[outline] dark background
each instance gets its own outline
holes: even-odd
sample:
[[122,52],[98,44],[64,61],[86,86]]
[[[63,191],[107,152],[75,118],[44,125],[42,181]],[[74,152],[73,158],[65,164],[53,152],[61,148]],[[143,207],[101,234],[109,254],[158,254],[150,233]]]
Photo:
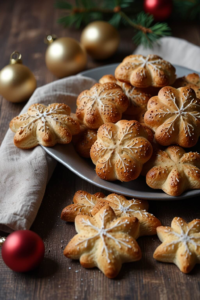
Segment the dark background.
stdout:
[[[110,299],[160,299],[164,300],[169,299],[200,299],[200,266],[197,265],[189,275],[182,274],[175,265],[156,262],[152,256],[155,249],[160,243],[156,236],[144,237],[137,239],[143,254],[142,260],[136,263],[124,264],[119,276],[113,280],[109,280],[97,269],[90,270],[82,268],[78,261],[71,261],[62,256],[63,249],[69,240],[75,233],[74,225],[63,222],[60,218],[61,211],[66,205],[71,203],[74,193],[80,189],[93,193],[101,190],[79,178],[59,163],[47,187],[44,199],[36,219],[31,229],[39,234],[45,243],[46,249],[45,258],[37,270],[24,274],[16,273],[7,268],[0,257],[0,299]],[[16,1],[10,0],[0,1],[0,69],[8,64],[10,55],[15,49],[23,54],[23,63],[30,68],[36,77],[39,86],[55,80],[54,76],[46,69],[44,57],[47,46],[43,42],[45,35],[49,33],[54,33],[59,37],[67,36],[80,40],[81,29],[65,29],[55,22],[60,14],[54,7],[54,0],[20,0]],[[182,201],[164,202],[150,201],[150,211],[158,217],[164,225],[169,225],[174,216],[182,217],[189,221],[200,217],[200,209],[199,198]],[[133,29],[119,29],[121,40],[117,53],[111,58],[105,61],[98,62],[88,58],[87,69],[121,61],[123,57],[132,53],[135,47],[132,41]],[[185,39],[200,46],[200,25],[191,22],[169,21],[173,36]],[[8,102],[0,96],[0,143],[8,128],[10,120],[15,116],[19,114],[24,104],[13,104]],[[184,55],[184,51],[179,55]]]

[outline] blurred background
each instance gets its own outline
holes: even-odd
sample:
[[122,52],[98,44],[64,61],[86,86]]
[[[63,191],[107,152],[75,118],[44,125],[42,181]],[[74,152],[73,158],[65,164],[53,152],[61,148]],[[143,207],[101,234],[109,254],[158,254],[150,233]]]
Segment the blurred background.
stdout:
[[[22,0],[0,0],[0,54],[1,58],[0,63],[0,70],[8,63],[11,53],[16,50],[22,54],[24,64],[28,66],[36,77],[37,85],[40,86],[55,79],[54,75],[49,72],[46,66],[44,57],[47,47],[43,40],[47,34],[56,34],[57,37],[71,37],[79,41],[84,27],[93,20],[98,19],[102,19],[108,21],[112,18],[112,14],[92,15],[93,16],[86,15],[86,20],[80,23],[78,29],[76,19],[72,27],[63,27],[68,24],[66,20],[59,18],[69,15],[70,11],[65,8],[66,1],[60,1],[56,4],[56,0],[36,0],[32,1]],[[154,0],[150,1],[146,1],[150,8],[151,12],[159,10],[159,4],[162,9],[163,22],[167,22],[171,31],[171,35],[175,37],[183,38],[196,45],[200,45],[200,13],[200,1],[191,0],[183,1],[173,0],[175,1],[165,0]],[[133,52],[136,47],[136,45],[132,39],[135,33],[133,27],[124,25],[122,20],[118,27],[120,38],[119,46],[114,55],[106,60],[97,61],[88,56],[86,68],[88,69],[110,63],[119,62],[127,55]],[[114,7],[119,1],[105,0],[107,1],[77,1],[67,0],[73,7],[84,7],[93,3],[95,7]],[[125,6],[131,4],[131,10],[136,13],[128,14],[132,20],[138,13],[144,10],[144,0],[126,1],[121,1],[126,10],[130,12],[130,8]],[[189,16],[189,8],[193,12]],[[63,8],[58,9],[55,6]]]

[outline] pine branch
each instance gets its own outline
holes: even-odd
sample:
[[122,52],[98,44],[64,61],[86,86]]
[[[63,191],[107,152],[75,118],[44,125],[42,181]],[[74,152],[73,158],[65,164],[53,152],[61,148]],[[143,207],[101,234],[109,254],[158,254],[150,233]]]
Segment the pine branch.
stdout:
[[133,39],[137,45],[142,44],[146,47],[151,47],[156,40],[162,36],[170,35],[170,29],[166,23],[159,23],[153,24],[153,16],[146,14],[143,12],[137,14],[135,18],[129,17],[127,11],[133,14],[134,10],[132,11],[133,0],[104,0],[101,7],[98,6],[98,2],[93,0],[76,0],[76,7],[74,7],[69,3],[65,1],[61,0],[56,2],[56,8],[61,9],[65,11],[66,15],[57,21],[67,27],[74,25],[78,28],[83,24],[87,24],[93,20],[97,19],[100,20],[105,19],[105,16],[107,16],[109,21],[113,26],[117,27],[123,22],[127,26],[132,26],[137,33],[136,33]]
[[167,23],[157,23],[153,24],[153,16],[151,15],[147,15],[143,12],[142,11],[139,15],[138,13],[136,20],[135,18],[135,23],[139,25],[139,26],[149,30],[141,30],[137,32],[133,38],[135,44],[138,45],[143,44],[145,48],[146,47],[152,47],[153,43],[157,41],[160,37],[164,36],[168,36],[172,33]]

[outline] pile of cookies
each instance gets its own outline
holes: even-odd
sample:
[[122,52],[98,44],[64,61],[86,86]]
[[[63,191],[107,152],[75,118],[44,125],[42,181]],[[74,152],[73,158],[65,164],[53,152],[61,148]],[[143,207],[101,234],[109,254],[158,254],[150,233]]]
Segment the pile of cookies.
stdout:
[[77,233],[69,242],[64,251],[64,255],[68,258],[77,260],[79,259],[82,266],[86,268],[98,267],[108,278],[113,278],[117,276],[123,263],[137,261],[142,258],[142,252],[136,240],[141,236],[144,236],[157,234],[162,243],[155,251],[153,256],[156,260],[164,262],[170,262],[176,264],[182,272],[187,273],[191,271],[197,262],[199,264],[200,250],[200,220],[197,219],[187,224],[182,218],[174,218],[170,227],[162,226],[159,220],[147,211],[148,207],[148,202],[144,200],[135,200],[137,199],[128,200],[123,196],[114,193],[107,196],[101,193],[97,193],[92,195],[84,191],[77,191],[74,196],[73,201],[74,203],[64,208],[61,214],[61,219],[68,222],[74,222]]
[[29,149],[39,144],[46,146],[52,146],[57,143],[66,144],[72,141],[76,150],[82,157],[91,158],[96,167],[96,173],[101,179],[113,181],[118,180],[125,182],[135,180],[141,174],[145,176],[147,185],[153,189],[161,189],[166,193],[172,196],[180,196],[185,190],[200,189],[200,154],[196,152],[188,152],[188,149],[196,145],[200,135],[200,78],[198,74],[190,74],[182,78],[176,79],[175,68],[168,62],[156,55],[149,55],[145,57],[141,55],[130,55],[116,68],[115,75],[105,75],[89,90],[84,91],[78,96],[76,114],[72,114],[69,107],[64,104],[52,104],[47,107],[41,104],[32,105],[27,113],[13,119],[10,124],[10,128],[15,132],[14,142],[16,146],[25,149]]
[[[166,193],[173,196],[178,196],[186,190],[200,188],[200,154],[196,152],[188,152],[188,149],[196,145],[200,135],[200,78],[198,74],[190,74],[182,78],[176,79],[175,69],[170,63],[155,55],[130,55],[116,68],[115,75],[105,75],[89,90],[84,91],[78,96],[76,114],[71,113],[70,107],[64,104],[53,103],[47,107],[41,104],[33,104],[26,113],[16,117],[10,122],[10,128],[15,133],[14,142],[17,147],[24,149],[30,149],[40,144],[49,147],[53,146],[58,143],[63,144],[73,143],[76,150],[82,157],[91,158],[96,167],[96,172],[99,177],[105,180],[119,180],[125,182],[135,180],[141,174],[145,175],[147,185],[154,189],[161,189]],[[142,255],[140,248],[136,241],[140,236],[157,234],[162,243],[155,251],[153,256],[156,260],[175,263],[183,273],[188,273],[200,259],[200,220],[194,220],[187,224],[182,218],[174,218],[170,227],[162,226],[159,220],[147,211],[148,207],[147,201],[134,199],[128,200],[123,196],[115,194],[105,195],[101,193],[93,195],[83,191],[77,191],[74,197],[73,203],[63,209],[61,217],[64,221],[74,222],[77,233],[65,248],[64,255],[72,259],[80,259],[81,265],[87,268],[98,267],[108,278],[114,278],[119,272],[123,262],[139,261]]]

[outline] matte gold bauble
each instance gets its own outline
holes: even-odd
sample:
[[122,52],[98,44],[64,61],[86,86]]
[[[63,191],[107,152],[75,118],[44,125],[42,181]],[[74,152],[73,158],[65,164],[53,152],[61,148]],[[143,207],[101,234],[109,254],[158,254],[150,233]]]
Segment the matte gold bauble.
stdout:
[[97,21],[90,23],[83,31],[81,37],[81,43],[84,47],[89,55],[93,57],[94,59],[98,59],[101,60],[106,59],[111,56],[115,53],[118,47],[120,39],[119,35],[116,29],[110,24],[106,22],[102,21]]
[[85,68],[87,60],[85,51],[80,44],[75,40],[71,38],[65,37],[54,40],[56,38],[50,35],[46,37],[49,44],[47,49],[45,58],[47,67],[56,77],[60,78],[76,74],[83,70]]
[[25,66],[22,63],[22,58],[21,54],[17,52],[13,52],[11,55],[10,60],[10,65],[8,65],[1,70],[0,75],[0,94],[7,100],[14,103],[22,102],[26,100],[31,96],[34,91],[36,87],[36,80],[34,76],[30,70]]

